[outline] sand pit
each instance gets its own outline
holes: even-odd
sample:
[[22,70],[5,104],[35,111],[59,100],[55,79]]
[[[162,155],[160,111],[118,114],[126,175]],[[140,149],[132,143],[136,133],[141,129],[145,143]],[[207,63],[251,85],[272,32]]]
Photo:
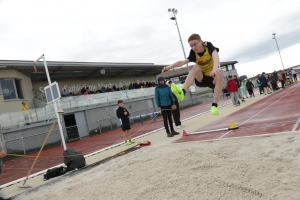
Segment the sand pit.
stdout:
[[182,144],[174,144],[146,147],[80,173],[55,179],[49,184],[20,195],[16,199],[24,200],[39,199],[49,200],[86,199],[127,199],[173,199],[252,199],[300,199],[300,137],[299,132],[295,132],[269,136],[233,139],[208,142],[197,142]]

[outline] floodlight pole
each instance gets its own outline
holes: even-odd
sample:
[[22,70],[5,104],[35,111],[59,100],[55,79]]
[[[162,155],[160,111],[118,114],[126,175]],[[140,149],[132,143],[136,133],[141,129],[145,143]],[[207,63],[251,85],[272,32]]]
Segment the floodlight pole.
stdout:
[[273,35],[273,39],[275,39],[275,40],[277,47],[280,57],[283,68],[284,70],[284,66],[281,55],[277,41],[276,36],[275,37],[276,33],[271,34]]
[[[173,20],[175,20],[179,36],[183,52],[185,60],[186,58],[186,56],[184,48],[182,41],[181,36],[179,29],[179,28],[176,16],[177,12],[178,12],[177,9],[172,8],[174,9],[169,8],[168,11],[170,15],[170,19]],[[188,64],[186,64],[188,71],[189,74],[190,70]]]
[[[64,150],[66,150],[66,146],[64,137],[61,124],[58,112],[57,111],[57,106],[55,101],[53,101],[55,112],[56,116],[58,120],[57,121],[60,133],[63,146]],[[48,81],[48,83],[50,87],[50,89],[52,100],[54,99],[53,94],[52,88],[51,85],[51,81],[47,65],[44,54],[42,54],[38,59],[33,62],[35,63],[41,59],[43,59],[45,69]]]

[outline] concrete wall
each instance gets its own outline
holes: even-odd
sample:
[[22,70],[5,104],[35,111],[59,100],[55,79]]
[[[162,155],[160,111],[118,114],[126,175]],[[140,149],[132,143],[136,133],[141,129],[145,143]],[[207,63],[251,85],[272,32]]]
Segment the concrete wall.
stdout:
[[[64,88],[69,92],[75,91],[79,91],[82,87],[89,87],[91,91],[92,90],[94,91],[102,88],[102,86],[112,88],[113,84],[119,87],[121,87],[124,85],[130,85],[130,83],[148,82],[152,82],[152,81],[156,82],[156,80],[155,76],[142,76],[137,78],[133,77],[122,77],[114,78],[88,79],[78,79],[58,80],[51,80],[53,83],[54,81],[58,82],[59,87],[62,92],[63,87]],[[48,85],[47,81],[42,82],[38,82],[34,81],[32,84],[34,89],[43,92],[43,88]]]
[[[3,134],[5,142],[6,148],[7,149],[9,153],[27,153],[33,150],[39,149],[42,145],[53,123],[53,121],[49,121],[51,122],[40,124],[36,124],[34,125],[21,127],[10,132],[4,133]],[[57,143],[61,144],[61,138],[60,133],[58,127],[58,125],[56,124],[46,144],[47,145],[49,145]],[[66,133],[64,133],[65,135],[66,137]]]
[[6,78],[16,78],[21,80],[21,85],[23,93],[24,99],[12,100],[5,100],[5,102],[2,94],[0,94],[0,113],[9,112],[20,111],[21,107],[21,101],[25,101],[29,107],[30,108],[34,108],[33,96],[31,79],[27,76],[13,69],[1,69],[0,77],[1,79]]

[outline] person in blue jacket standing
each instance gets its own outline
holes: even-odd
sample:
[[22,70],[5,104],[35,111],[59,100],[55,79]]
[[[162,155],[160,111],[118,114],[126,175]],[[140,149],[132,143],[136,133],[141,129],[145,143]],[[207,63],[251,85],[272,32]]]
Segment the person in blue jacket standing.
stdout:
[[[174,130],[172,118],[172,109],[176,109],[176,105],[175,104],[173,95],[169,86],[165,84],[165,80],[163,77],[159,77],[158,80],[158,85],[155,89],[155,97],[157,105],[159,112],[160,110],[164,120],[164,124],[167,134],[168,137],[173,137],[174,135],[178,135],[179,133]],[[169,128],[170,125],[170,130]],[[169,121],[169,125],[168,123]]]

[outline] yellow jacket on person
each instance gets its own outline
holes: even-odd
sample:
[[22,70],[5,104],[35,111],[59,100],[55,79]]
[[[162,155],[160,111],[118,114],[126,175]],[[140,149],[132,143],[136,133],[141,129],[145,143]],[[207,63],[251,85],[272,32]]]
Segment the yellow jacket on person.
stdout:
[[24,115],[29,115],[29,112],[28,105],[23,105],[22,104],[21,109]]

